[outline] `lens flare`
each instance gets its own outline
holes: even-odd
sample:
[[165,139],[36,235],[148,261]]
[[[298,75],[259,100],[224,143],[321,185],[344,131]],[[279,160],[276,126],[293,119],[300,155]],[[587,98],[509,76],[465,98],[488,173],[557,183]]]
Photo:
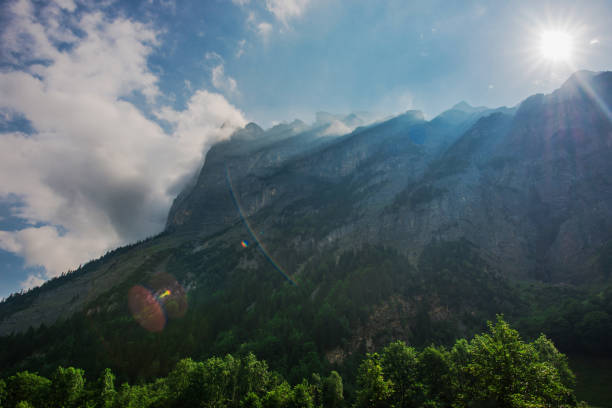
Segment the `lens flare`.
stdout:
[[249,242],[247,240],[243,240],[241,243],[241,245],[243,248],[247,248],[249,246]]
[[166,317],[160,304],[150,290],[140,285],[136,285],[130,289],[128,297],[129,308],[135,320],[145,329],[151,332],[160,332],[164,329],[166,322]]
[[168,318],[174,319],[184,316],[187,310],[187,300],[184,288],[183,288],[173,276],[165,272],[161,272],[154,275],[150,280],[148,285],[157,294],[157,297],[165,312]]
[[171,319],[183,317],[187,311],[187,301],[185,292],[183,288],[172,275],[163,272],[153,275],[146,286],[140,285],[136,285],[131,288],[128,295],[128,302],[131,313],[135,320],[145,329],[151,332],[161,332],[164,328],[169,317]]
[[263,244],[261,240],[259,240],[254,230],[245,216],[241,206],[236,196],[232,182],[229,167],[226,165],[226,181],[234,204],[245,227],[261,252],[270,263],[290,284],[296,286],[296,282],[288,275],[272,257],[269,252]]

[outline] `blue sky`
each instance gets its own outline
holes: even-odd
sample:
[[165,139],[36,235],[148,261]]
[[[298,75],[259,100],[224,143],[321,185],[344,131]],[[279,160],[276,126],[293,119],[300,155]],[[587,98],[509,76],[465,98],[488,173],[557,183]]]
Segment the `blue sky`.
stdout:
[[[338,113],[368,111],[381,115],[397,114],[408,109],[420,109],[430,118],[463,99],[474,105],[513,106],[531,94],[555,90],[575,69],[606,70],[612,68],[612,3],[605,1],[574,2],[494,1],[249,0],[156,0],[128,1],[59,0],[53,1],[10,0],[0,2],[0,296],[36,285],[115,247],[160,232],[173,197],[199,166],[209,146],[252,120],[265,127],[298,118],[311,123],[317,110]],[[571,55],[561,61],[544,57],[541,42],[543,32],[564,32],[571,40]]]

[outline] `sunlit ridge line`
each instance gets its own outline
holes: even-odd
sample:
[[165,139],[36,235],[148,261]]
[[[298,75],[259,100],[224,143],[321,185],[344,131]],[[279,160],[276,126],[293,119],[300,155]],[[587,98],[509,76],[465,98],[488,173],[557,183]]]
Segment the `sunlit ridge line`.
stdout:
[[581,75],[577,74],[576,77],[582,89],[584,89],[588,95],[590,97],[596,102],[598,106],[602,111],[610,123],[612,123],[612,112],[607,105],[599,96],[587,81],[582,78]]
[[243,223],[247,229],[252,238],[254,242],[256,242],[258,247],[264,256],[278,272],[280,272],[286,280],[290,282],[292,285],[297,286],[297,283],[291,279],[289,275],[285,272],[282,269],[278,264],[271,256],[260,240],[258,238],[255,233],[253,229],[244,215],[243,211],[235,195],[233,186],[230,174],[229,168],[226,164],[226,181],[228,185],[233,202],[239,213],[241,219]]

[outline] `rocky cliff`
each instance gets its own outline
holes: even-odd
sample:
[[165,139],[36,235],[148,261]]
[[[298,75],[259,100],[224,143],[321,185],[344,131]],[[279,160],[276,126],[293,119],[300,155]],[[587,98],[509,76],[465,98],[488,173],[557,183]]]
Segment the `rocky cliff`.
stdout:
[[[228,352],[240,347],[273,358],[282,345],[289,367],[305,364],[306,356],[319,355],[334,363],[361,346],[371,349],[394,337],[423,343],[476,329],[489,316],[521,306],[508,282],[522,281],[577,285],[605,282],[609,278],[612,241],[612,72],[574,74],[560,89],[548,95],[532,95],[516,108],[477,108],[461,103],[429,121],[418,110],[369,124],[354,114],[344,117],[320,113],[312,126],[299,121],[265,130],[252,123],[209,150],[198,176],[174,201],[164,233],[138,244],[123,248],[26,294],[11,297],[0,305],[0,335],[25,332],[30,327],[53,326],[27,338],[6,337],[4,341],[27,342],[18,354],[0,354],[1,363],[35,366],[37,356],[77,347],[78,340],[104,336],[98,351],[114,350],[130,373],[132,357],[145,353],[135,366],[163,371],[163,364],[172,365],[178,356]],[[173,304],[189,305],[189,311],[159,336],[125,343],[124,339],[140,339],[141,329],[128,305],[132,288],[153,288],[151,297],[170,311]],[[159,276],[172,283],[167,292],[155,286]],[[173,343],[175,336],[187,339],[177,350]],[[47,333],[71,332],[67,339]],[[96,370],[104,360],[90,362]]]
[[453,240],[464,238],[478,246],[483,256],[508,276],[549,280],[581,282],[601,277],[596,258],[599,250],[612,236],[612,191],[608,179],[612,173],[610,105],[612,73],[595,74],[582,72],[574,75],[558,90],[549,95],[535,95],[527,99],[516,109],[473,108],[463,102],[430,121],[425,121],[420,112],[411,111],[387,121],[358,129],[347,135],[335,138],[317,138],[311,130],[284,125],[265,132],[251,125],[228,142],[216,146],[209,152],[198,181],[188,197],[175,203],[170,213],[168,228],[179,233],[196,229],[201,236],[212,235],[238,220],[236,202],[244,209],[244,216],[269,230],[266,240],[295,243],[295,249],[306,257],[309,251],[336,242],[349,247],[365,243],[390,245],[414,258],[433,240]]

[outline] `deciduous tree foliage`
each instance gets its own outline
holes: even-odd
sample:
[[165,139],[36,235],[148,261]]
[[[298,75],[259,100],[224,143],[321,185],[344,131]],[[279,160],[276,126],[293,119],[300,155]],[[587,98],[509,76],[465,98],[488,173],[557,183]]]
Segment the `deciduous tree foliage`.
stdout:
[[517,331],[513,329],[499,316],[495,324],[489,322],[489,332],[474,336],[470,343],[462,338],[449,350],[443,347],[430,346],[419,352],[401,342],[392,343],[379,354],[369,354],[359,367],[357,407],[458,407],[462,406],[479,407],[541,407],[576,406],[576,401],[573,392],[574,378],[564,357],[544,335],[531,343],[524,342]]
[[495,323],[489,323],[489,330],[469,340],[459,339],[451,349],[432,345],[419,351],[400,341],[393,342],[378,353],[367,354],[358,368],[355,401],[345,401],[343,379],[335,370],[323,378],[317,373],[313,374],[311,383],[305,379],[293,386],[277,373],[269,370],[266,362],[256,359],[254,355],[215,357],[199,362],[188,359],[180,360],[169,374],[152,382],[133,385],[124,383],[116,390],[114,374],[108,369],[104,370],[95,382],[86,383],[83,369],[57,367],[50,379],[25,371],[0,380],[0,407],[89,407],[93,408],[146,407],[312,408],[367,407],[375,408],[436,407],[556,407],[577,405],[573,392],[574,377],[565,358],[544,335],[529,343],[523,341],[518,333],[499,316]]

